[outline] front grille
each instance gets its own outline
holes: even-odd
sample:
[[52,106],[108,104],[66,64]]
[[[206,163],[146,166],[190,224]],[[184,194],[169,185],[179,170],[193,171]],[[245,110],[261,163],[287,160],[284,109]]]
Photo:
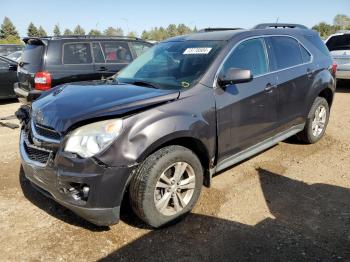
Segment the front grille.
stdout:
[[39,162],[43,164],[46,164],[48,161],[50,156],[50,152],[42,150],[39,149],[31,146],[24,142],[24,148],[29,159],[30,159],[33,161]]
[[47,163],[51,155],[52,151],[50,150],[39,147],[33,144],[33,142],[30,135],[29,137],[25,131],[22,131],[23,144],[24,150],[27,156],[30,160],[35,161],[40,163],[45,164]]
[[35,131],[41,136],[52,139],[56,140],[60,140],[61,137],[59,133],[54,130],[50,128],[46,127],[36,124],[35,125]]

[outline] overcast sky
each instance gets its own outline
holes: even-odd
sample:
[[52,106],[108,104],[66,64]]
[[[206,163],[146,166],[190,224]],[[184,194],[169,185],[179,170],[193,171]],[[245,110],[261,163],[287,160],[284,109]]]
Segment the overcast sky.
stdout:
[[143,30],[158,26],[166,26],[171,23],[184,23],[192,27],[202,28],[207,27],[238,27],[249,28],[259,23],[266,22],[275,22],[278,17],[280,22],[302,23],[310,27],[321,21],[331,23],[335,15],[340,13],[350,15],[350,0],[247,0],[243,1],[217,0],[205,1],[201,0],[127,0],[121,1],[115,0],[1,0],[0,9],[0,21],[7,15],[16,26],[21,36],[25,36],[28,25],[31,21],[37,26],[42,25],[49,35],[52,35],[53,26],[58,23],[62,31],[66,28],[73,29],[79,23],[87,32],[93,28],[104,30],[107,26],[122,27],[125,33],[129,31],[135,31],[140,34]]

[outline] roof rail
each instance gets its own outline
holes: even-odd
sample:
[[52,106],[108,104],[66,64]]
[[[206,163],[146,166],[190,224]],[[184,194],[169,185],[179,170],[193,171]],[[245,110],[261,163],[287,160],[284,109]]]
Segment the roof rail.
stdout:
[[255,29],[261,29],[278,28],[284,28],[301,29],[309,29],[305,26],[300,24],[280,23],[261,23],[263,24],[259,24],[252,28]]
[[199,32],[207,32],[222,31],[237,30],[243,29],[241,28],[205,28],[198,31]]
[[121,36],[110,36],[102,35],[98,36],[86,35],[69,35],[65,36],[63,35],[61,36],[52,36],[34,37],[24,37],[23,40],[36,39],[70,39],[68,38],[75,39],[129,39],[138,40],[142,40],[142,39],[137,37]]

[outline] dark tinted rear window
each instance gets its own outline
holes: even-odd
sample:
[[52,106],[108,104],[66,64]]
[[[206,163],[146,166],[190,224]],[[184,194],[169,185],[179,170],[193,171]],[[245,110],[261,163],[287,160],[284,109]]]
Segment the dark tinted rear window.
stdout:
[[301,45],[300,44],[300,48],[302,57],[304,63],[307,63],[311,61],[311,57],[312,57],[310,53]]
[[25,62],[23,63],[28,64],[33,66],[37,66],[41,65],[43,58],[44,45],[28,44],[26,45],[21,58],[20,61]]
[[70,43],[68,44],[64,44],[64,48],[63,61],[64,64],[88,64],[92,63],[92,58],[91,54],[90,45],[89,43]]
[[281,36],[281,37],[277,36],[279,37],[271,37],[271,41],[273,53],[274,53],[277,70],[286,68],[301,64],[303,63],[300,50],[299,47],[299,43],[295,39],[288,37]]
[[332,37],[328,40],[326,44],[329,50],[329,51],[342,50],[350,50],[350,34],[346,34],[342,35],[337,35]]

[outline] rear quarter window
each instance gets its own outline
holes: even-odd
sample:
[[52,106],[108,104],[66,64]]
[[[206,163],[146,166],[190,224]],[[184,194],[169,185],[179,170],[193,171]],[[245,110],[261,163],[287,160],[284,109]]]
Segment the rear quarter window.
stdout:
[[91,53],[90,44],[88,43],[65,43],[63,46],[63,63],[66,64],[91,64],[92,62],[92,57]]
[[312,56],[301,44],[299,44],[302,57],[302,59],[304,63],[308,63],[311,62]]

